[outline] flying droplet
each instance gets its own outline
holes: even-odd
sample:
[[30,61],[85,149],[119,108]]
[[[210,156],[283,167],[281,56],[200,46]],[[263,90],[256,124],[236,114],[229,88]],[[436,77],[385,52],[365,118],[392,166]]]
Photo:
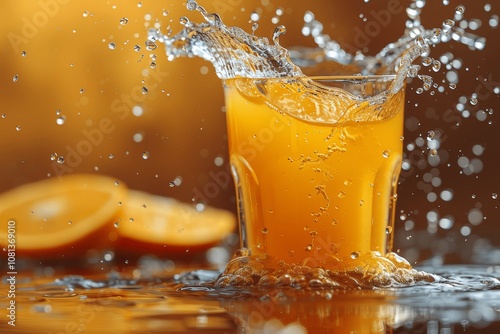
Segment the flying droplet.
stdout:
[[152,51],[156,49],[157,47],[157,46],[153,41],[149,40],[148,40],[145,42],[146,48],[148,51]]
[[108,48],[112,50],[116,49],[116,44],[114,42],[110,42],[108,45]]
[[434,60],[433,62],[432,69],[434,72],[438,72],[441,68],[441,62],[438,60]]
[[284,34],[286,33],[286,27],[283,25],[279,25],[281,26],[276,27],[273,34],[273,40],[275,44],[279,44],[279,37]]
[[128,18],[124,17],[120,19],[120,23],[121,25],[125,25],[129,22]]
[[150,153],[147,151],[146,151],[142,153],[142,157],[145,161],[146,160],[150,157]]
[[59,125],[63,125],[64,124],[66,120],[66,116],[63,115],[61,116],[56,119],[56,123]]
[[461,15],[464,14],[465,10],[465,7],[462,5],[460,5],[456,7],[455,12],[457,15]]
[[196,1],[192,0],[188,0],[187,4],[186,5],[187,9],[191,11],[196,10],[198,7],[198,3],[197,5]]
[[454,20],[448,19],[444,21],[442,25],[443,27],[444,32],[447,32],[452,29],[452,28],[455,24]]

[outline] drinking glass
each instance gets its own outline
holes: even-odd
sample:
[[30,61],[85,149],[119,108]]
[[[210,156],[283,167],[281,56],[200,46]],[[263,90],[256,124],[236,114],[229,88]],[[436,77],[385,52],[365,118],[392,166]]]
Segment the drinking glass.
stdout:
[[405,86],[396,91],[391,88],[395,77],[390,75],[369,76],[299,77],[257,79],[237,78],[224,80],[224,88],[231,168],[236,188],[241,245],[249,250],[251,255],[269,256],[290,263],[302,263],[313,260],[320,264],[332,257],[339,259],[356,256],[373,251],[384,254],[391,249],[395,209],[397,180],[401,169],[404,97]]

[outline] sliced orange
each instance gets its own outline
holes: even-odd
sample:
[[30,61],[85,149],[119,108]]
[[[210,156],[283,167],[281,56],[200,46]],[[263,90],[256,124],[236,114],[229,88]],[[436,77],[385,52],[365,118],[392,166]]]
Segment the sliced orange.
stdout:
[[206,207],[199,212],[194,206],[169,198],[157,196],[138,191],[130,190],[127,200],[123,204],[117,229],[116,252],[124,254],[151,253],[161,255],[176,253],[188,253],[203,250],[210,246],[218,243],[234,230],[236,221],[234,215],[227,211],[210,207]]
[[41,258],[53,257],[64,258],[70,258],[74,256],[83,256],[86,249],[95,248],[102,248],[102,242],[113,228],[112,222],[120,207],[119,203],[126,197],[126,187],[112,178],[104,176],[81,174],[49,179],[21,186],[0,195],[0,220],[2,227],[0,231],[0,245],[4,247],[8,244],[8,232],[15,232],[15,249],[18,254],[25,254]]

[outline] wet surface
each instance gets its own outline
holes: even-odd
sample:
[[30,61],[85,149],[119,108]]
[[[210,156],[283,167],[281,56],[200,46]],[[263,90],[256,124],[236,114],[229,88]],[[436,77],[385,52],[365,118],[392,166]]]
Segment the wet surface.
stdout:
[[[3,333],[278,333],[497,333],[500,328],[500,267],[490,266],[446,266],[442,268],[421,268],[441,276],[440,282],[406,287],[379,289],[276,289],[213,288],[207,282],[216,277],[219,272],[207,270],[186,271],[165,277],[153,276],[136,279],[117,272],[111,272],[104,275],[68,275],[57,277],[33,278],[18,276],[16,287],[16,326],[9,326],[5,316],[9,301],[4,293],[0,302],[3,318],[0,329]],[[4,276],[2,290],[9,289]]]

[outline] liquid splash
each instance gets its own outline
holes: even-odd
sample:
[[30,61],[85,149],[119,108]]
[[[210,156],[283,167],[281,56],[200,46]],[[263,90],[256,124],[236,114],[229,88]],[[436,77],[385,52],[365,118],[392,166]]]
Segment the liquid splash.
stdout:
[[438,282],[441,277],[413,269],[407,261],[395,253],[390,253],[383,257],[378,251],[365,254],[353,254],[351,258],[341,259],[332,256],[319,267],[314,261],[306,261],[302,264],[291,264],[269,258],[250,256],[248,251],[240,250],[232,261],[230,261],[225,270],[216,280],[214,284],[216,288],[235,286],[273,287],[310,288],[355,289],[363,288],[368,289],[376,287],[397,287],[434,282]]
[[[404,35],[395,42],[389,44],[374,56],[368,56],[361,53],[351,54],[341,48],[340,44],[322,32],[323,25],[315,19],[313,12],[307,12],[304,17],[305,24],[303,31],[312,35],[319,49],[296,48],[289,51],[279,44],[279,37],[286,32],[286,28],[282,26],[277,27],[273,35],[273,44],[266,38],[246,33],[242,28],[225,26],[218,14],[208,12],[194,0],[188,0],[186,9],[199,12],[206,21],[201,23],[194,23],[185,17],[180,19],[185,28],[173,38],[156,29],[150,30],[148,43],[160,42],[165,45],[167,57],[170,61],[180,57],[200,57],[212,63],[219,78],[226,79],[239,77],[248,78],[299,77],[304,76],[301,69],[321,64],[322,74],[335,75],[340,71],[354,75],[387,74],[396,75],[391,87],[380,95],[394,94],[402,88],[407,77],[411,78],[418,77],[423,83],[422,90],[427,91],[432,88],[433,80],[430,75],[418,74],[422,66],[415,64],[415,60],[421,57],[423,67],[430,66],[436,73],[441,67],[440,61],[429,57],[431,47],[441,43],[453,41],[468,45],[470,49],[482,50],[486,43],[485,38],[475,35],[456,25],[456,19],[460,23],[466,8],[462,5],[456,6],[454,19],[443,20],[442,27],[427,29],[422,26],[420,18],[421,11],[425,6],[426,0],[413,0],[406,11],[409,17]],[[379,97],[371,97],[372,103],[380,103]]]
[[276,28],[273,38],[273,44],[270,44],[267,38],[254,36],[237,27],[228,27],[224,25],[218,14],[208,12],[194,1],[190,0],[187,4],[187,9],[198,11],[206,21],[198,24],[192,22],[186,17],[181,18],[181,22],[185,27],[179,34],[171,38],[156,30],[150,30],[150,42],[159,41],[165,45],[167,56],[169,60],[184,56],[191,57],[200,57],[211,62],[215,67],[217,75],[222,79],[238,77],[250,77],[254,78],[300,76],[302,71],[289,60],[288,51],[279,45],[279,36],[285,33],[286,29],[282,26]]

